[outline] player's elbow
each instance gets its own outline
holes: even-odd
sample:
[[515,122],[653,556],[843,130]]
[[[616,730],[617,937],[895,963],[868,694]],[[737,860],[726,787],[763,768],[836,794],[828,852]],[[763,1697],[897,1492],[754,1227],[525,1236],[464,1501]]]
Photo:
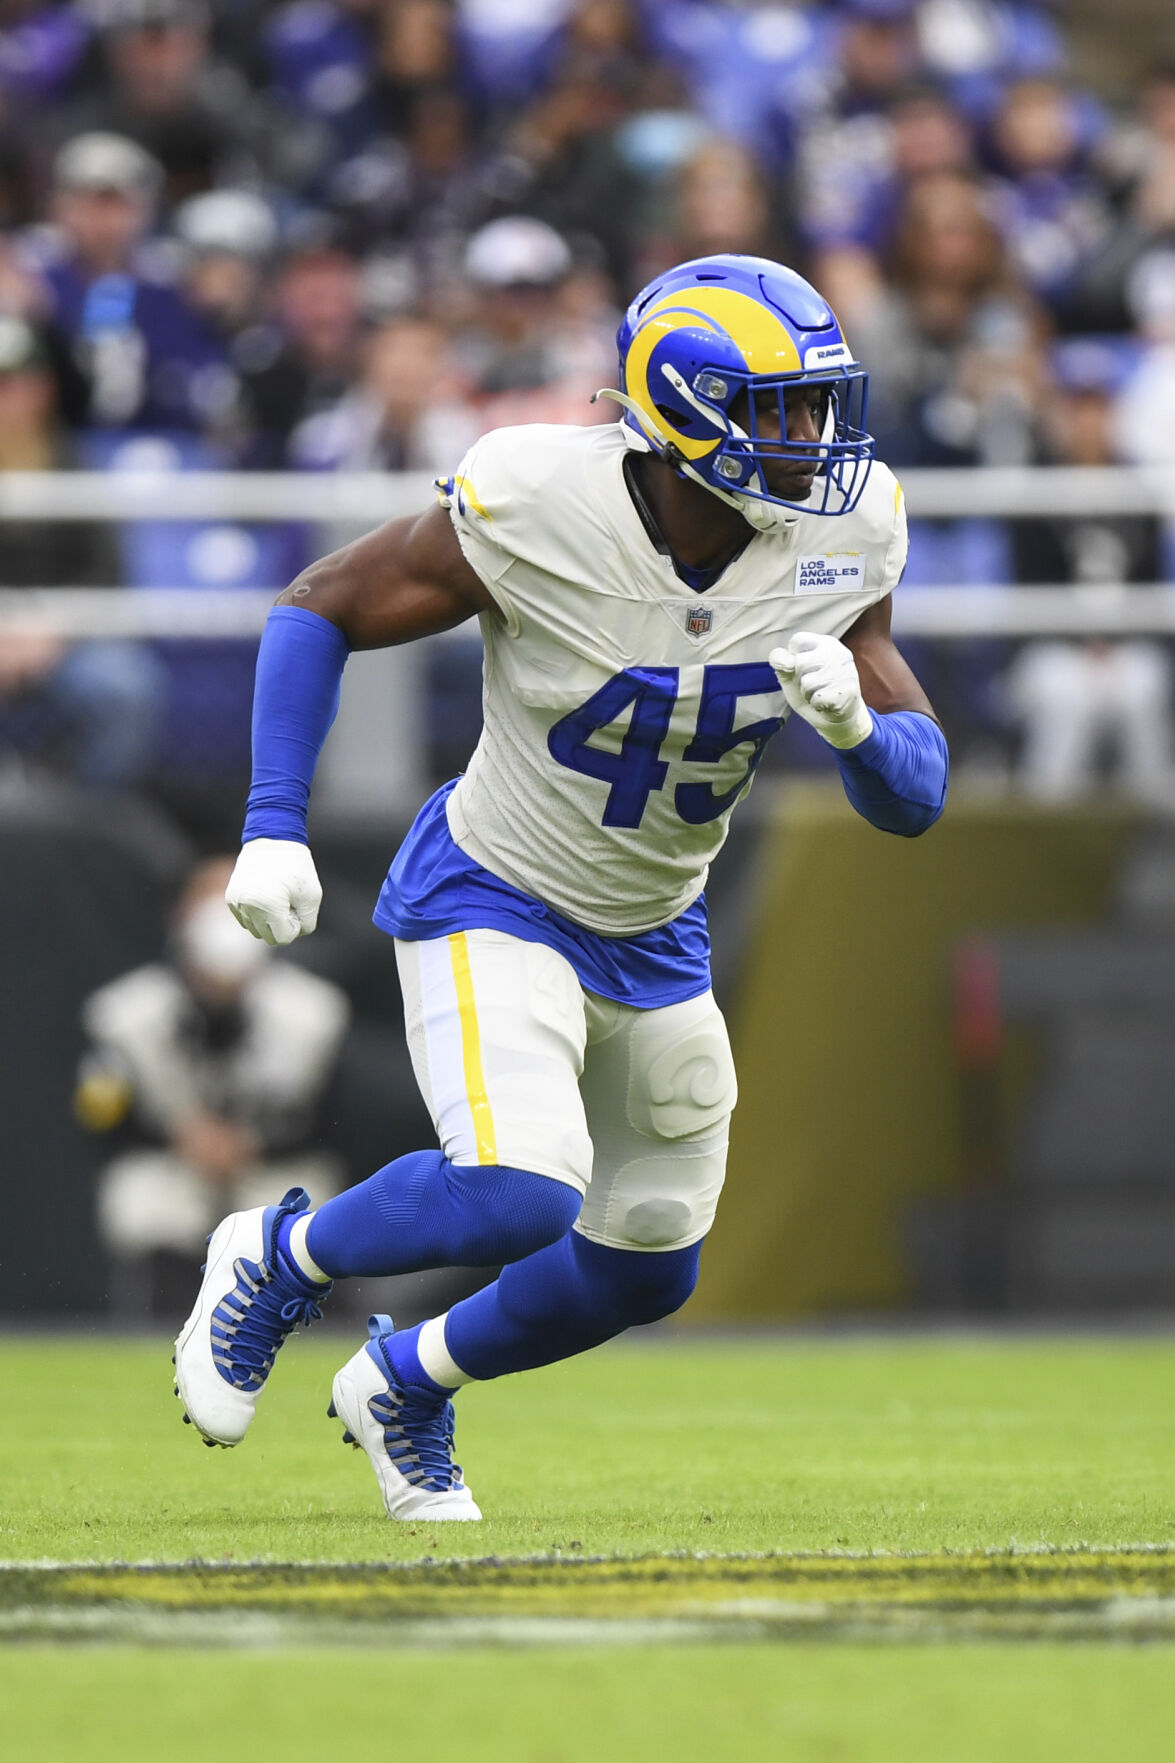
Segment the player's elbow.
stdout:
[[276,603],[299,606],[309,610],[321,612],[323,608],[322,603],[331,599],[337,591],[337,572],[334,555],[329,555],[308,565],[280,595]]
[[349,568],[345,548],[320,558],[308,565],[280,595],[276,604],[292,606],[313,612],[341,629],[346,637],[351,640],[350,621],[355,597],[353,571]]

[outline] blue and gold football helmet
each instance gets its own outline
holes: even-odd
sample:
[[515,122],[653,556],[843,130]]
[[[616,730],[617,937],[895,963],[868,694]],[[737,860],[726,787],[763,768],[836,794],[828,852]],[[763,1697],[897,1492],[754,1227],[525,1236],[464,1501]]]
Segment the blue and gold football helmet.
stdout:
[[[696,259],[669,270],[636,295],[618,331],[621,383],[617,399],[625,408],[624,420],[678,471],[740,508],[755,525],[768,524],[768,511],[748,504],[826,515],[847,513],[857,505],[871,466],[875,442],[865,429],[868,374],[854,359],[831,307],[807,281],[782,265],[752,256],[725,254]],[[825,396],[819,441],[787,441],[785,395],[798,386],[818,386]],[[770,491],[764,466],[781,459],[816,465],[812,488],[802,500],[789,500]]]

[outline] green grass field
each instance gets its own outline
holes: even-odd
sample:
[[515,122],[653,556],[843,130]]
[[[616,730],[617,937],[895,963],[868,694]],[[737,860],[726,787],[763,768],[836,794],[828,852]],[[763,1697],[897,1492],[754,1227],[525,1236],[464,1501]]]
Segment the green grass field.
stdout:
[[[390,1526],[367,1464],[324,1416],[331,1374],[352,1344],[314,1334],[287,1347],[245,1448],[207,1451],[178,1415],[166,1343],[11,1339],[0,1345],[0,1560],[69,1566],[0,1571],[0,1756],[86,1763],[207,1757],[210,1737],[264,1735],[264,1757],[346,1743],[349,1756],[382,1758],[403,1741],[464,1763],[577,1763],[590,1757],[759,1758],[937,1762],[1172,1754],[1175,1682],[1175,1343],[1161,1339],[782,1339],[622,1343],[573,1363],[461,1394],[458,1449],[487,1520],[479,1527]],[[155,1573],[111,1568],[126,1563],[204,1563]]]
[[0,1559],[73,1561],[223,1559],[355,1561],[565,1551],[927,1550],[1175,1542],[1175,1343],[1165,1340],[783,1340],[620,1344],[562,1365],[461,1393],[458,1452],[487,1519],[481,1526],[413,1529],[387,1523],[365,1458],[340,1446],[340,1427],[325,1417],[331,1375],[352,1343],[308,1335],[285,1348],[248,1440],[237,1451],[204,1450],[172,1395],[168,1344],[7,1340],[0,1348]]

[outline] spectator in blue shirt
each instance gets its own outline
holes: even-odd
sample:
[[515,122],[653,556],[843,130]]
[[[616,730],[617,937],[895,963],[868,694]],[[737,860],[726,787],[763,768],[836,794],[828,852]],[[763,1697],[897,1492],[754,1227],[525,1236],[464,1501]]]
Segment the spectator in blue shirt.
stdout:
[[883,114],[869,119],[869,150],[842,156],[806,153],[801,177],[802,229],[808,244],[822,252],[858,247],[883,260],[890,250],[907,191],[918,179],[942,172],[968,173],[976,166],[972,132],[966,120],[940,89],[925,81],[915,81],[897,91]]
[[993,122],[992,141],[999,178],[995,188],[995,211],[1016,268],[1026,284],[1061,320],[1065,316],[1080,269],[1090,254],[1103,244],[1110,231],[1111,217],[1106,191],[1089,166],[1089,151],[1099,129],[1088,108],[1058,80],[1040,79],[1018,81],[1008,89]]
[[217,420],[232,390],[222,347],[175,284],[171,266],[145,246],[161,177],[157,163],[134,143],[120,137],[97,133],[75,138],[60,151],[55,166],[54,233],[31,240],[55,336],[67,363],[67,413],[75,427],[199,431]]

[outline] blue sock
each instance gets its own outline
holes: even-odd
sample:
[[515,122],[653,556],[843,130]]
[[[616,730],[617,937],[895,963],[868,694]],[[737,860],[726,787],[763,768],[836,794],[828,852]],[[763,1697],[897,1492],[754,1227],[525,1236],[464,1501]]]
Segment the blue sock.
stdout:
[[322,1271],[332,1277],[379,1276],[443,1266],[491,1266],[520,1259],[565,1235],[578,1214],[582,1198],[576,1190],[553,1178],[497,1165],[457,1167],[436,1150],[409,1154],[384,1167],[367,1180],[333,1198],[316,1211],[306,1231],[306,1251]]
[[[638,1324],[652,1322],[678,1309],[688,1299],[696,1282],[701,1244],[664,1252],[632,1251],[603,1247],[570,1230],[561,1240],[504,1269],[497,1281],[450,1309],[445,1326],[445,1344],[455,1363],[473,1379],[486,1379],[551,1363],[587,1350]],[[407,1369],[415,1355],[415,1341],[404,1340],[403,1357]]]

